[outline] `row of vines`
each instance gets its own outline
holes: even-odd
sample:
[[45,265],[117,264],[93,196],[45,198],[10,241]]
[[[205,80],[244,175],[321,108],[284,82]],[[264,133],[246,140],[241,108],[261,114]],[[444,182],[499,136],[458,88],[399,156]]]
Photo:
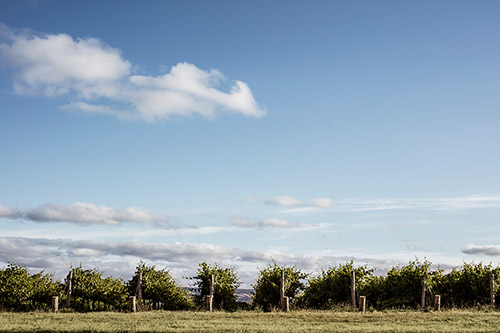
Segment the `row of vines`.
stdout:
[[[50,309],[52,296],[59,296],[63,304],[68,304],[71,309],[77,311],[126,311],[128,307],[128,296],[137,294],[139,278],[141,274],[141,309],[188,310],[202,309],[210,290],[210,275],[214,275],[215,280],[213,300],[215,308],[228,311],[240,309],[258,309],[269,311],[279,307],[280,299],[279,291],[281,272],[285,273],[285,295],[289,297],[292,308],[315,309],[328,309],[349,304],[351,295],[351,276],[354,270],[356,278],[356,293],[367,297],[369,307],[377,309],[396,308],[417,308],[421,301],[422,284],[425,278],[427,289],[427,304],[431,304],[434,295],[440,294],[443,307],[475,307],[490,304],[490,280],[493,273],[495,292],[500,284],[500,268],[482,264],[467,263],[446,273],[441,269],[431,270],[431,262],[415,260],[404,266],[395,266],[383,275],[374,275],[374,269],[366,266],[355,266],[352,261],[322,270],[320,274],[309,274],[294,266],[279,265],[274,261],[261,269],[254,284],[253,300],[250,304],[237,301],[236,289],[242,284],[233,267],[221,267],[216,264],[211,265],[204,262],[199,265],[196,276],[188,277],[192,282],[190,289],[181,287],[166,269],[160,269],[140,262],[132,279],[128,281],[117,278],[103,276],[103,272],[95,268],[85,269],[81,266],[71,268],[71,272],[65,280],[55,280],[54,275],[43,272],[31,274],[26,267],[10,263],[0,270],[0,311],[29,311]],[[66,299],[71,284],[70,300]],[[70,276],[72,284],[67,283]]]

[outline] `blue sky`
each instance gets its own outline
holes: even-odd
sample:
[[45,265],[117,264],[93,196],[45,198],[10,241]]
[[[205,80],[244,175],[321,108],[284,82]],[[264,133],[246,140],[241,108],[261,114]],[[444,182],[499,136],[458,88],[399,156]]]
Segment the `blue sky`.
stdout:
[[419,257],[447,268],[471,261],[499,264],[500,248],[499,106],[500,102],[500,4],[496,1],[276,1],[272,2],[198,1],[0,1],[0,264],[12,260],[36,270],[43,268],[62,276],[71,263],[103,268],[107,273],[129,278],[140,258],[168,269],[181,281],[202,261],[236,266],[245,285],[252,283],[258,269],[274,258],[281,264],[294,264],[310,272],[348,260],[383,269]]

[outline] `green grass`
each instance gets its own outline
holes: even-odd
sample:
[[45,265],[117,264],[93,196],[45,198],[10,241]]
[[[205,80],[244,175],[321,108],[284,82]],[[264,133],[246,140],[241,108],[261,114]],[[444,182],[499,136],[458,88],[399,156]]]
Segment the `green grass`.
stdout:
[[440,312],[398,311],[368,312],[364,314],[356,312],[316,311],[296,311],[288,313],[274,312],[270,313],[252,312],[237,312],[233,313],[221,312],[167,312],[159,311],[139,313],[115,313],[111,312],[91,313],[0,313],[0,331],[5,332],[167,332],[496,332],[500,331],[500,312],[494,311],[453,310]]

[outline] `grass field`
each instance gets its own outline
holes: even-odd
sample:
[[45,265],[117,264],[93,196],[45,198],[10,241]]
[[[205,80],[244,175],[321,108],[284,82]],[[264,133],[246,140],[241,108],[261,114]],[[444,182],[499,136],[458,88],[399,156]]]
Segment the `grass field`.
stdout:
[[500,332],[500,312],[454,310],[439,312],[397,311],[369,312],[365,314],[353,312],[315,311],[299,311],[287,313],[235,312],[236,313],[218,312],[211,313],[203,312],[170,312],[114,313],[110,312],[92,313],[0,313],[0,331],[5,332],[167,332]]

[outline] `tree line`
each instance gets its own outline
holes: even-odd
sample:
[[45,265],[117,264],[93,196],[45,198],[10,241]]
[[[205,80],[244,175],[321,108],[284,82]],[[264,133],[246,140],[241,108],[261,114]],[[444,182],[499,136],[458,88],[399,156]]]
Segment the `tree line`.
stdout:
[[425,280],[427,304],[432,304],[434,295],[441,295],[443,307],[474,307],[490,304],[492,275],[494,279],[493,288],[497,291],[500,284],[500,267],[478,263],[467,263],[446,273],[440,268],[432,270],[430,261],[414,259],[406,265],[393,267],[383,275],[374,275],[375,269],[365,265],[356,267],[352,261],[324,269],[318,274],[306,273],[296,266],[280,265],[274,261],[259,270],[257,280],[251,285],[254,289],[251,303],[238,302],[236,292],[241,282],[234,267],[222,267],[216,264],[200,263],[194,276],[188,277],[192,282],[190,288],[184,288],[177,283],[167,269],[160,269],[153,265],[149,266],[142,261],[137,265],[135,273],[131,280],[103,276],[103,272],[95,268],[84,269],[81,264],[77,267],[71,267],[71,272],[65,280],[56,280],[53,274],[42,272],[31,275],[26,267],[12,262],[0,270],[0,311],[21,311],[50,310],[52,296],[59,296],[65,303],[69,285],[71,289],[69,304],[71,309],[78,311],[126,311],[128,307],[128,297],[141,290],[141,309],[186,310],[196,310],[203,309],[210,291],[210,278],[214,275],[213,296],[213,305],[215,309],[230,311],[241,309],[257,309],[268,311],[280,308],[280,280],[282,271],[285,277],[285,295],[289,297],[292,308],[301,309],[329,309],[350,304],[351,296],[351,278],[354,271],[356,278],[356,296],[363,295],[367,297],[369,307],[376,309],[399,308],[417,308],[421,302],[422,285]]

